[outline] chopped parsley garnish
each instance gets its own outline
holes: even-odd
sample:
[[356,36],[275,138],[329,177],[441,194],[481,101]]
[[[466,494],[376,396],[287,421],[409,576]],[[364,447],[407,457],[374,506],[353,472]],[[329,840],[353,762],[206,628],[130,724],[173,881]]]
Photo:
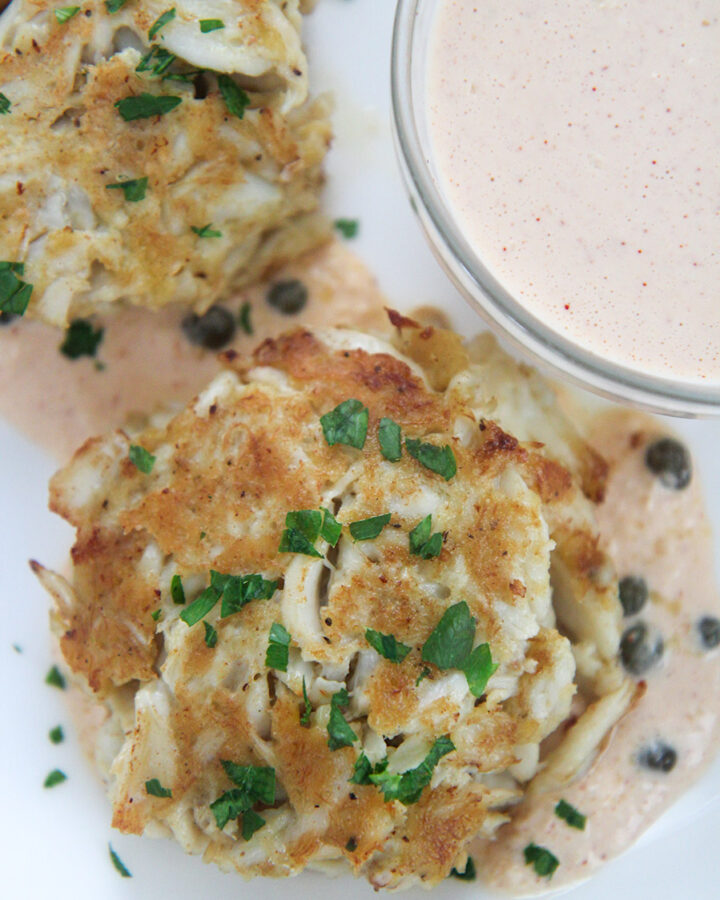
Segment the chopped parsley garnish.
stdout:
[[137,202],[141,201],[145,198],[149,179],[145,176],[138,179],[132,179],[111,184],[106,185],[106,189],[112,190],[114,189],[123,190],[124,198],[127,202]]
[[525,863],[534,867],[536,874],[542,877],[546,877],[551,878],[559,864],[559,860],[549,850],[534,843],[531,843],[524,848]]
[[402,439],[400,426],[391,419],[383,416],[380,421],[378,431],[378,435],[381,452],[384,457],[392,462],[400,460],[402,455]]
[[354,540],[359,541],[371,540],[377,538],[385,527],[391,520],[391,513],[388,513],[372,517],[354,522],[349,525],[350,533]]
[[170,588],[171,595],[173,602],[177,605],[185,605],[186,599],[181,577],[178,573],[172,576]]
[[403,773],[393,773],[386,769],[368,776],[370,781],[382,789],[385,801],[398,800],[407,806],[418,801],[424,788],[431,782],[433,770],[441,758],[456,749],[449,736],[445,735],[437,739],[423,761],[418,766]]
[[255,332],[251,322],[252,305],[247,301],[242,304],[238,317],[238,322],[241,328],[246,334],[251,335]]
[[347,239],[351,239],[357,236],[359,229],[359,222],[357,219],[339,218],[334,221],[334,227]]
[[457,468],[456,460],[452,449],[447,445],[440,447],[430,443],[423,442],[418,439],[406,438],[405,445],[409,453],[425,467],[442,476],[447,482],[456,474]]
[[349,781],[356,784],[365,785],[372,784],[370,777],[371,774],[378,774],[386,769],[388,764],[387,756],[374,767],[364,752],[361,752],[353,767],[353,774]]
[[211,649],[217,645],[218,635],[216,629],[206,621],[203,622],[205,632],[205,636],[204,638],[206,646]]
[[415,684],[416,687],[427,677],[431,674],[431,670],[427,667],[423,667],[423,668],[417,678]]
[[364,446],[367,434],[369,415],[368,409],[358,399],[348,399],[337,406],[331,411],[322,416],[320,420],[325,439],[329,446],[344,444],[361,450]]
[[225,23],[219,19],[201,19],[199,22],[200,30],[203,34],[225,28]]
[[289,656],[289,648],[291,640],[291,636],[281,623],[273,623],[269,633],[268,644],[265,663],[267,667],[280,671],[287,672]]
[[12,646],[13,650],[18,654],[21,654],[23,651],[22,647],[18,644],[13,642]]
[[79,12],[80,8],[79,6],[67,6],[55,8],[54,13],[56,19],[59,24],[63,24],[67,22],[75,16]]
[[442,550],[442,546],[443,542],[442,533],[438,532],[431,534],[432,530],[432,515],[428,514],[417,526],[410,531],[409,536],[409,550],[412,555],[419,556],[424,559],[429,559],[439,556]]
[[562,819],[571,827],[581,830],[585,830],[586,816],[582,814],[572,805],[562,798],[556,805],[554,809],[555,815]]
[[53,665],[46,676],[45,683],[63,690],[66,688],[66,681],[56,665]]
[[317,551],[307,537],[295,528],[286,528],[282,535],[278,550],[279,552],[296,553],[315,557],[322,558],[322,554]]
[[43,783],[43,788],[51,788],[67,780],[67,777],[65,773],[58,769],[54,769],[48,774]]
[[218,596],[222,595],[221,618],[225,618],[236,613],[253,600],[269,600],[277,590],[278,580],[267,580],[257,573],[241,576],[224,575],[211,570],[211,586],[218,591]]
[[310,718],[312,711],[312,706],[309,700],[306,685],[305,678],[303,675],[302,686],[304,710],[300,717],[300,723],[302,727],[310,727]]
[[365,632],[365,637],[368,643],[382,656],[392,662],[397,663],[401,663],[406,657],[412,648],[400,642],[392,635],[388,635],[372,629],[367,628]]
[[195,600],[180,613],[180,618],[189,626],[194,625],[201,620],[211,611],[220,599],[220,593],[211,585],[204,590]]
[[481,644],[473,650],[476,625],[476,620],[471,616],[469,608],[464,600],[448,608],[422,648],[422,660],[433,664],[442,670],[459,669],[464,672],[470,689],[474,696],[479,697],[484,693],[488,680],[498,667],[493,661],[488,643]]
[[212,229],[212,223],[209,223],[201,227],[191,226],[191,230],[200,238],[222,238],[222,232],[217,230]]
[[83,356],[95,357],[98,346],[103,340],[104,328],[95,329],[90,321],[85,319],[75,319],[70,325],[66,331],[64,340],[59,349],[67,357],[74,360]]
[[[152,75],[159,77],[163,75],[176,59],[176,55],[172,54],[164,48],[157,45],[152,45],[150,49],[141,59],[135,71],[140,72],[150,71]],[[180,75],[167,75],[168,78],[181,79]]]
[[342,714],[341,709],[347,707],[349,703],[349,697],[346,689],[343,688],[332,696],[330,716],[326,727],[329,735],[328,746],[334,751],[344,747],[349,747],[359,738],[349,725]]
[[130,96],[119,100],[114,104],[125,121],[130,121],[162,115],[171,111],[181,103],[181,97],[166,95],[158,95],[145,92],[138,95]]
[[120,10],[129,0],[105,0],[105,5],[108,12],[112,14]]
[[249,840],[255,832],[265,824],[265,820],[250,808],[258,801],[269,806],[275,803],[275,771],[273,767],[242,766],[226,760],[222,760],[223,769],[237,787],[224,793],[210,805],[218,827],[221,831],[231,819],[237,819],[242,816],[242,835],[245,840]]
[[33,291],[33,285],[24,282],[18,276],[24,274],[24,263],[2,261],[0,265],[0,312],[21,316],[25,313]]
[[56,745],[62,743],[64,740],[64,734],[62,726],[58,725],[49,731],[48,737],[51,742]]
[[160,798],[172,798],[172,790],[162,786],[158,778],[153,778],[145,782],[145,788],[148,795]]
[[342,531],[342,526],[334,517],[330,511],[323,507],[318,510],[300,510],[287,513],[285,521],[286,527],[282,535],[279,547],[279,552],[292,552],[317,557],[323,556],[313,546],[320,536],[332,546],[336,546]]
[[161,29],[173,19],[175,18],[176,14],[175,8],[171,8],[158,17],[158,18],[151,27],[148,32],[148,40],[152,40],[159,33]]
[[225,74],[219,74],[217,78],[219,89],[229,112],[240,119],[244,118],[245,109],[250,105],[250,99],[246,92],[240,88],[231,77]]
[[476,880],[476,868],[474,860],[472,857],[468,856],[465,868],[463,871],[453,868],[450,873],[451,876],[460,880],[471,882]]
[[114,867],[122,877],[127,878],[133,877],[132,876],[129,870],[128,870],[110,844],[108,844],[109,855]]
[[157,458],[147,450],[141,446],[132,444],[129,448],[128,456],[131,463],[133,463],[138,470],[145,474],[150,474]]
[[151,613],[151,617],[155,622],[159,621],[160,618],[162,614],[162,610],[159,608],[157,609]]
[[0,115],[6,115],[10,113],[11,108],[12,104],[8,97],[4,93],[0,92]]

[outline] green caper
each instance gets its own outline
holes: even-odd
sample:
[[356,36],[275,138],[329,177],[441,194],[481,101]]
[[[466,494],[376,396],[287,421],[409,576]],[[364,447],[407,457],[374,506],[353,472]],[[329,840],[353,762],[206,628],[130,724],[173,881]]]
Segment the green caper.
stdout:
[[705,616],[698,621],[698,628],[703,646],[707,649],[713,649],[720,645],[720,619],[710,616]]
[[644,622],[640,622],[627,629],[623,634],[620,645],[620,656],[623,664],[627,671],[634,675],[638,676],[643,674],[658,663],[662,657],[664,650],[664,643],[662,637],[652,633],[648,625]]
[[686,488],[690,482],[692,473],[692,464],[688,450],[682,443],[672,438],[662,438],[649,445],[646,451],[645,458],[646,467],[659,478],[661,484],[667,488],[675,490],[680,490]]
[[663,741],[657,741],[656,743],[645,748],[638,754],[637,761],[643,767],[655,771],[666,773],[670,772],[674,767],[677,761],[677,752],[669,745]]
[[293,315],[299,313],[306,305],[308,298],[308,291],[305,285],[298,279],[294,279],[275,282],[269,289],[266,295],[266,299],[269,304],[281,313],[287,315]]
[[621,579],[619,583],[619,597],[623,610],[624,617],[632,616],[640,612],[644,606],[648,598],[648,588],[645,579],[639,576],[628,575]]
[[221,306],[213,305],[202,315],[190,314],[183,319],[181,325],[183,331],[189,342],[213,350],[220,349],[231,341],[235,334],[236,326],[234,317],[230,311]]

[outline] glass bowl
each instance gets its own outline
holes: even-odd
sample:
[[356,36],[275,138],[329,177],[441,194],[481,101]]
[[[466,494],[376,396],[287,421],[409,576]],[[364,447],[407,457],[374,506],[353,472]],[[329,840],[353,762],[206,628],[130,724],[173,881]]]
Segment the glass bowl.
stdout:
[[424,109],[429,38],[439,0],[398,0],[393,34],[391,76],[394,133],[400,165],[413,208],[437,258],[460,291],[491,327],[524,355],[550,373],[609,398],[661,413],[687,417],[720,416],[720,386],[702,385],[658,377],[608,361],[570,341],[528,312],[491,273],[466,240],[443,197],[431,165],[431,143]]

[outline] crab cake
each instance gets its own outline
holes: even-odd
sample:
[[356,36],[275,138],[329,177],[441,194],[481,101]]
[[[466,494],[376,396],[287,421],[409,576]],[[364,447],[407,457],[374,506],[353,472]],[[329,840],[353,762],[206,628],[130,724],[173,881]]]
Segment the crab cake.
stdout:
[[166,4],[147,0],[111,4],[90,0],[72,15],[44,0],[14,0],[0,17],[0,151],[4,162],[0,183],[0,221],[3,233],[1,259],[15,265],[15,293],[4,285],[0,305],[14,313],[29,301],[20,284],[33,285],[28,312],[59,326],[110,304],[123,302],[158,308],[174,300],[203,310],[236,285],[247,283],[327,238],[328,225],[318,212],[322,162],[330,140],[327,102],[307,100],[307,64],[301,45],[299,0],[221,0],[176,2],[171,16]]
[[[617,664],[621,614],[613,569],[599,548],[593,503],[579,473],[603,469],[533,376],[495,349],[464,346],[457,336],[395,316],[395,344],[351,330],[298,330],[260,345],[249,360],[227,352],[226,368],[184,411],[133,437],[121,431],[88,441],[52,482],[51,506],[78,529],[69,581],[35,564],[35,569],[55,599],[54,626],[73,676],[107,711],[96,745],[113,803],[113,825],[128,833],[174,835],[186,850],[244,875],[292,875],[304,869],[349,870],[381,889],[435,884],[464,862],[472,838],[492,835],[525,793],[563,783],[591,761],[599,743],[630,702],[633,689]],[[489,386],[499,372],[515,386],[498,402]],[[505,430],[504,418],[525,427],[520,437]],[[579,689],[586,712],[569,711]],[[544,447],[536,428],[555,440]]]

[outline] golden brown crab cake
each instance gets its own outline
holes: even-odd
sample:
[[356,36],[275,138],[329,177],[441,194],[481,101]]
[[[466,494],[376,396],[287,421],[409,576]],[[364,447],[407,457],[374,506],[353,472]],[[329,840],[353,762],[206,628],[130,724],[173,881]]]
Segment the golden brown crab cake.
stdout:
[[[136,0],[111,13],[102,0],[91,0],[68,20],[57,21],[58,8],[45,0],[15,0],[0,17],[0,91],[6,99],[0,137],[3,171],[0,180],[0,219],[3,231],[3,260],[25,265],[17,280],[33,285],[28,312],[59,326],[118,301],[156,308],[175,301],[203,309],[237,285],[247,283],[325,240],[329,226],[318,212],[321,166],[331,138],[327,101],[307,101],[307,67],[300,41],[298,3],[264,0],[221,0],[175,3],[175,15],[149,36],[167,4]],[[211,31],[200,29],[204,19],[218,19]]]
[[[436,884],[462,859],[475,835],[491,836],[514,804],[542,778],[557,784],[585,765],[630,698],[614,657],[620,618],[611,566],[597,550],[592,504],[569,468],[548,454],[532,434],[521,442],[489,417],[490,402],[467,387],[480,376],[457,337],[403,321],[405,355],[386,341],[351,330],[299,330],[261,344],[249,360],[225,353],[226,369],[182,413],[132,438],[122,432],[89,441],[52,483],[51,504],[78,529],[71,581],[35,567],[56,600],[54,619],[63,652],[78,681],[89,686],[108,710],[102,755],[112,760],[108,777],[116,827],[133,833],[173,834],[187,850],[245,875],[289,875],[307,868],[348,868],[383,889]],[[575,657],[578,646],[596,704],[572,726],[567,721],[578,684]],[[572,469],[579,469],[580,439],[553,409]],[[540,744],[553,733],[559,748],[541,763]],[[503,359],[506,376],[521,383],[526,374]],[[452,376],[442,379],[438,360],[448,352]],[[585,548],[559,549],[566,533]],[[553,590],[554,569],[562,569],[562,585]],[[610,593],[598,589],[600,568]]]

